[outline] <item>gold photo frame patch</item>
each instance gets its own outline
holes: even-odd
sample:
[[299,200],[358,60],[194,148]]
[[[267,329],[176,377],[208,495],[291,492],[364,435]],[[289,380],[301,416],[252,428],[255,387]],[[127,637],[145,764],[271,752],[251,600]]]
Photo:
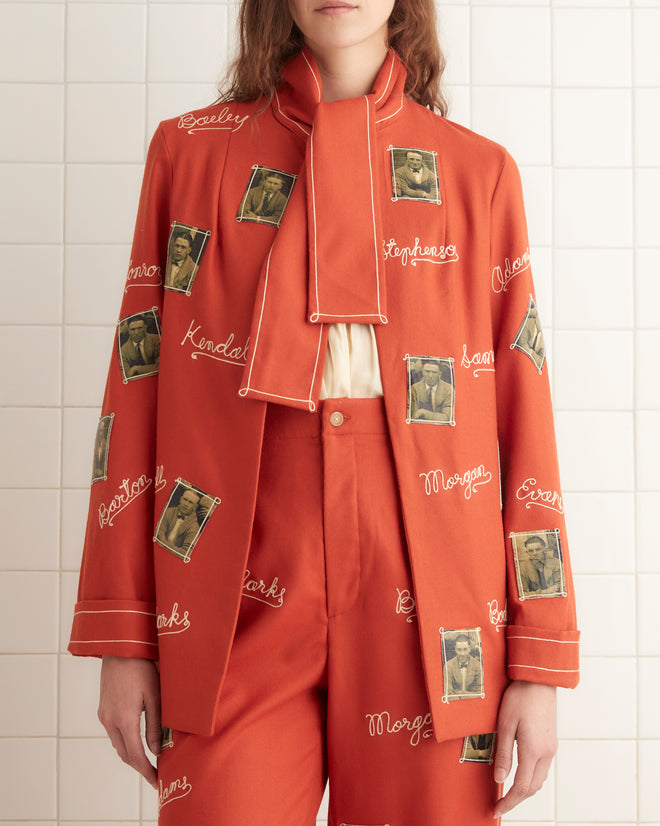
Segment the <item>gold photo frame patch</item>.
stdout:
[[437,204],[442,204],[436,152],[431,150],[425,150],[409,147],[399,147],[389,146],[391,166],[393,201],[406,200]]
[[190,483],[178,478],[159,519],[155,534],[154,541],[186,562],[190,562],[192,553],[211,515],[221,500],[206,493]]
[[519,599],[523,601],[529,599],[567,596],[559,528],[515,533],[510,533],[513,549]]
[[465,699],[484,699],[484,682],[482,648],[479,627],[464,629],[448,629],[440,628],[442,655],[443,679],[444,691],[443,702]]
[[254,165],[235,220],[242,222],[264,223],[279,227],[285,210],[290,198],[297,176],[278,169],[258,165]]
[[210,236],[210,231],[201,229],[190,225],[174,221],[171,230],[168,241],[167,262],[165,269],[164,284],[165,289],[189,295],[198,272],[205,249]]

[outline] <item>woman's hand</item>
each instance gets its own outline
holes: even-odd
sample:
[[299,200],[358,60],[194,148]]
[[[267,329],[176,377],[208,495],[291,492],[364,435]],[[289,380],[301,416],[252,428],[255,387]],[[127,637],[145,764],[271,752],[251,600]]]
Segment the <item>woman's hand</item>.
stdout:
[[506,795],[498,801],[494,811],[494,817],[499,817],[510,811],[521,802],[534,794],[542,787],[557,749],[556,718],[556,688],[551,686],[514,680],[505,690],[499,710],[496,755],[494,763],[494,778],[497,783],[503,783],[511,770],[514,741],[518,743],[518,764],[513,784]]
[[157,668],[153,661],[146,659],[103,656],[102,663],[98,718],[105,728],[114,747],[121,759],[139,772],[153,787],[157,789],[157,772],[145,753],[140,734],[140,721],[143,710],[146,715],[146,740],[154,756],[159,754],[161,741],[160,686]]

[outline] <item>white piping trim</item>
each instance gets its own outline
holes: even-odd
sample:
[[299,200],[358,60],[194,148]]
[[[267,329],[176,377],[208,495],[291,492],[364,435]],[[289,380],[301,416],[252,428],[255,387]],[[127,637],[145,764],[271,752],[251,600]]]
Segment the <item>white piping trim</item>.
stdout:
[[399,108],[394,112],[386,116],[376,120],[377,125],[378,124],[387,120],[395,116],[403,107],[404,96],[402,93],[400,100],[401,100]]
[[312,126],[312,131],[309,138],[310,158],[310,179],[312,198],[313,230],[314,260],[314,280],[315,288],[316,310],[318,315],[319,304],[318,287],[318,274],[317,251],[317,225],[316,212],[315,189],[314,172],[313,141],[314,129]]
[[392,53],[390,52],[389,56],[390,58],[390,70],[387,82],[383,91],[378,99],[375,100],[376,104],[380,103],[380,102],[388,91],[389,91],[389,87],[392,76],[394,65],[394,58]]
[[266,271],[263,296],[262,301],[262,306],[260,312],[259,321],[255,339],[255,343],[250,364],[250,368],[248,373],[247,388],[248,390],[250,386],[251,375],[259,341],[260,330],[262,322],[266,298],[270,261],[273,248],[271,246],[266,263]]
[[239,395],[245,397],[249,391],[259,394],[276,398],[285,399],[290,401],[303,402],[307,403],[312,412],[316,410],[316,404],[310,399],[283,396],[283,395],[272,393],[253,387],[248,387],[239,389]]
[[294,125],[298,127],[303,133],[309,137],[310,132],[305,129],[300,123],[286,115],[282,109],[281,110],[279,96],[276,90],[275,94],[277,105],[278,110],[280,114]]
[[378,316],[382,318],[382,314],[380,300],[380,266],[378,250],[377,229],[376,225],[374,201],[374,180],[371,153],[371,142],[369,110],[369,100],[365,95],[364,99],[366,104],[367,126],[368,152],[370,179],[370,187],[372,211],[373,234],[374,246],[374,253],[376,265],[376,279]]
[[558,669],[546,668],[537,666],[533,666],[520,664],[513,664],[509,663],[507,667],[510,668],[525,668],[529,669],[546,671],[550,672],[565,673],[579,673],[579,669]]
[[147,645],[158,646],[158,643],[148,642],[142,640],[120,639],[87,640],[75,640],[71,639],[69,644],[88,644],[111,643],[134,643]]
[[156,616],[156,612],[149,612],[141,611],[130,609],[89,609],[85,610],[74,610],[74,616],[79,614],[98,613],[130,613],[141,614],[149,616]]
[[508,635],[506,639],[523,639],[537,641],[550,642],[560,644],[570,644],[579,645],[579,641],[563,640],[557,640],[549,638],[539,638],[530,636],[514,635]]
[[312,67],[303,50],[302,55],[310,70],[314,79],[317,88],[318,94],[318,102],[320,103],[322,98],[320,85]]
[[313,313],[310,317],[310,321],[314,321],[321,317],[344,318],[367,317],[373,317],[381,319],[386,318],[380,313],[360,313],[356,314],[334,313]]

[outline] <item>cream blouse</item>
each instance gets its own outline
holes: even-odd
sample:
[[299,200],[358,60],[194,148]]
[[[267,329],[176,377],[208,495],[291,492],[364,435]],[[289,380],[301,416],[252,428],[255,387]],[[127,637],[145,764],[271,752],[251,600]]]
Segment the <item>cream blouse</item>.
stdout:
[[377,347],[373,325],[354,323],[336,323],[329,326],[327,351],[320,394],[320,398],[373,398],[383,396]]

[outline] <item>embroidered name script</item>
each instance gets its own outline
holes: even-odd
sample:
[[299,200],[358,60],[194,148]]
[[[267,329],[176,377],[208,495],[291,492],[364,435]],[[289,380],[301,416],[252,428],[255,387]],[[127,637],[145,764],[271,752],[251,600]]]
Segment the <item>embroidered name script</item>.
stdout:
[[164,477],[164,468],[161,464],[157,469],[154,477],[147,477],[144,473],[133,481],[126,477],[119,485],[119,491],[108,504],[100,503],[98,510],[99,524],[101,528],[108,526],[112,527],[115,517],[153,486],[154,491],[160,491],[166,484]]
[[459,257],[455,244],[437,246],[423,245],[417,236],[412,245],[399,245],[394,238],[383,242],[385,262],[389,259],[398,259],[403,267],[409,265],[416,267],[418,263],[443,264],[458,261]]

